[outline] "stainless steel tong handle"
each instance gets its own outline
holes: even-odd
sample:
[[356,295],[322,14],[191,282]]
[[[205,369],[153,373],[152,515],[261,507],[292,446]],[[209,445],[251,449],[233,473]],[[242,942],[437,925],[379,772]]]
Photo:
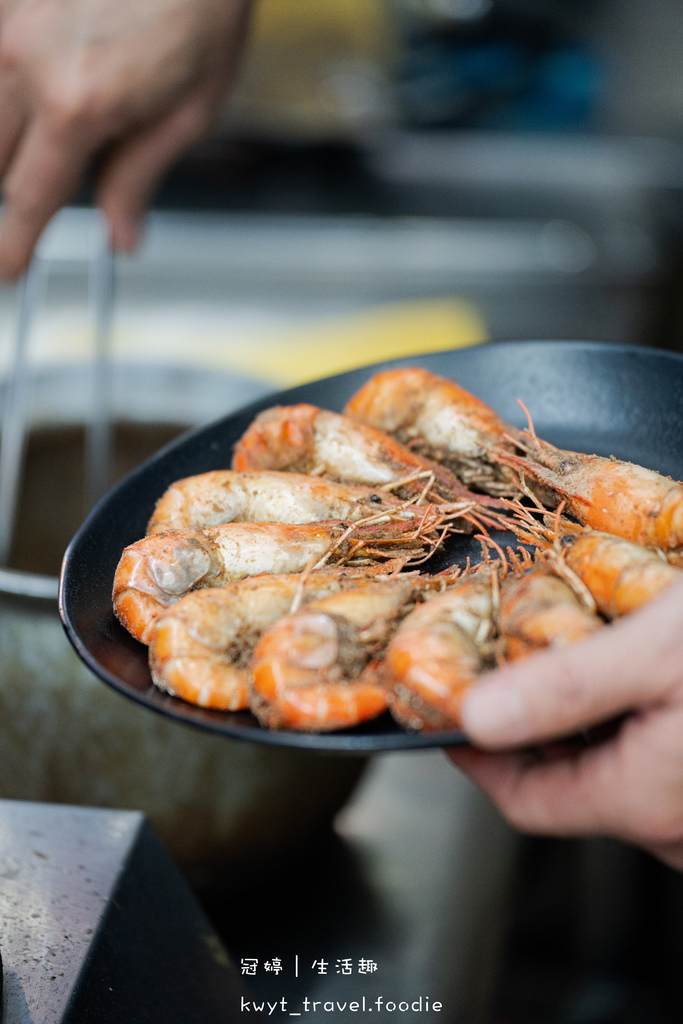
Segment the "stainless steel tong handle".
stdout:
[[[46,278],[46,261],[35,254],[29,268],[20,281],[18,293],[18,310],[5,395],[0,442],[0,588],[5,591],[35,597],[56,598],[58,582],[53,578],[6,569],[14,533],[29,425],[28,362],[28,342]],[[92,508],[108,487],[111,464],[111,333],[114,296],[114,257],[106,230],[89,263],[89,302],[94,315],[95,336],[90,409],[86,430],[86,446],[84,471],[86,512]]]
[[90,302],[94,315],[95,328],[91,407],[86,436],[85,481],[85,493],[86,511],[90,510],[104,494],[109,486],[112,459],[111,400],[111,334],[114,298],[114,256],[106,229],[97,250],[91,259],[89,267],[89,280]]
[[28,404],[28,372],[27,355],[28,341],[44,278],[44,269],[40,257],[34,256],[27,272],[22,276],[19,286],[19,306],[14,335],[10,367],[7,381],[3,414],[0,447],[0,567],[7,564],[14,530],[27,434]]

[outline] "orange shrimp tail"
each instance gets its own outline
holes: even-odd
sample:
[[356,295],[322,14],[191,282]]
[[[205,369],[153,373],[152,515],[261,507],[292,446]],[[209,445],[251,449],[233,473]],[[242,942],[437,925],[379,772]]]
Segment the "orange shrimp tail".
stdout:
[[330,731],[351,727],[376,716],[386,710],[386,690],[377,680],[374,670],[366,664],[355,679],[341,678],[338,662],[338,626],[327,614],[312,611],[284,618],[263,634],[254,652],[251,664],[253,691],[251,706],[254,713],[262,724],[272,729],[296,729],[306,731]]
[[506,660],[516,660],[544,647],[569,645],[602,628],[603,623],[594,612],[582,606],[574,592],[565,581],[552,573],[542,570],[535,570],[508,581],[502,588],[499,613],[499,629]]
[[[252,701],[252,710],[261,718],[259,709],[263,701],[270,705],[279,698],[295,680],[301,683],[302,671],[297,672],[290,659],[292,639],[290,635],[294,629],[293,641],[296,645],[296,654],[300,657],[299,652],[301,648],[307,649],[307,636],[296,633],[296,622],[292,628],[291,619],[280,620],[279,628],[266,631],[260,640],[254,652],[251,665],[251,674],[254,697]],[[309,681],[310,673],[304,669],[303,678],[304,682]],[[281,636],[283,630],[286,641],[284,645]]]
[[516,637],[506,637],[504,641],[503,648],[502,662],[506,661],[510,662],[524,659],[538,650],[538,646],[526,640]]
[[180,554],[190,552],[188,563],[192,567],[179,574],[189,586],[205,575],[211,563],[211,554],[200,531],[185,530],[153,535],[128,546],[123,552],[115,573],[112,595],[115,613],[122,624],[136,639],[149,644],[158,615],[181,595],[174,582],[174,590],[164,589],[155,577],[153,568],[155,563],[171,566],[177,571],[182,565]]
[[400,695],[394,692],[388,695],[388,704],[391,715],[402,726],[413,731],[433,732],[448,729],[456,729],[461,727],[460,709],[465,696],[472,684],[471,682],[463,682],[452,694],[447,714],[443,710],[406,693]]
[[632,613],[659,595],[681,576],[680,572],[656,554],[630,542],[607,534],[589,531],[577,538],[567,550],[565,556],[567,564],[589,590],[599,611],[609,619]]
[[131,545],[123,551],[115,573],[113,588],[113,602],[115,615],[121,623],[136,639],[145,644],[149,644],[157,618],[166,606],[149,592],[149,588],[139,588],[137,584],[140,578],[144,576],[146,567],[143,559],[135,546]]
[[444,728],[460,726],[460,709],[465,693],[482,671],[481,659],[475,645],[463,635],[459,635],[455,644],[445,635],[436,633],[423,639],[429,640],[427,649],[414,646],[409,635],[405,635],[400,646],[390,647],[386,659],[388,675],[393,683],[393,692],[389,701],[391,714],[410,728]]

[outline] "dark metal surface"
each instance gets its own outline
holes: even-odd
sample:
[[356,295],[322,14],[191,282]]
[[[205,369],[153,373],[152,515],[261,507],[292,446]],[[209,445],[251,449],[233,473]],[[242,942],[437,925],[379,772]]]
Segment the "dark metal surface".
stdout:
[[225,1024],[240,1019],[240,998],[246,992],[219,939],[162,846],[140,813],[0,800],[0,937],[4,958],[5,991],[4,996],[4,1024],[112,1024],[163,1021],[167,1024]]
[[[480,791],[437,750],[394,752],[373,758],[358,789],[335,820],[335,831],[303,847],[291,861],[275,863],[235,886],[233,875],[213,879],[213,886],[199,895],[238,966],[244,958],[257,958],[254,973],[243,978],[258,1000],[287,997],[287,1013],[274,1017],[280,1024],[303,1009],[299,1020],[314,1024],[335,1020],[348,1024],[360,1016],[373,1024],[392,1024],[397,1018],[427,1024],[480,1024],[492,1021],[489,1013],[518,838]],[[276,975],[263,967],[274,955],[282,958],[282,971]],[[364,999],[369,1017],[348,1009],[349,1001]],[[358,971],[362,958],[377,967],[365,973]],[[339,1005],[333,1014],[324,1010],[326,1000]],[[306,1012],[304,1000],[319,1001],[316,1013],[310,1001]]]
[[[233,446],[257,413],[275,403],[309,402],[337,411],[373,372],[393,366],[420,365],[460,383],[488,403],[505,419],[522,427],[526,421],[516,400],[521,399],[531,411],[537,432],[559,446],[630,460],[681,480],[683,472],[683,356],[641,348],[594,343],[537,341],[503,343],[392,361],[298,387],[257,402],[219,422],[186,435],[139,468],[101,501],[73,540],[65,556],[60,587],[60,612],[68,635],[81,659],[103,680],[127,696],[156,711],[205,729],[246,740],[341,752],[361,752],[447,745],[464,741],[461,732],[405,733],[386,716],[359,728],[339,733],[314,735],[261,729],[249,713],[223,713],[195,707],[156,689],[151,682],[146,648],[133,639],[114,618],[111,603],[112,580],[123,547],[142,537],[156,500],[176,478],[230,466]],[[478,546],[472,541],[456,541],[432,565],[434,571],[478,553]]]

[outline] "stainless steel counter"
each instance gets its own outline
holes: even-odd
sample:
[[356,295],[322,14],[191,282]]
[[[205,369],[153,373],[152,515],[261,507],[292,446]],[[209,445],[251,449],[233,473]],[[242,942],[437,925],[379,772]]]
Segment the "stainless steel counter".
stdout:
[[239,1005],[245,991],[224,948],[156,837],[139,813],[0,800],[0,946],[4,963],[3,1024],[117,1024],[159,1020],[169,1024],[226,1024],[240,1019]]

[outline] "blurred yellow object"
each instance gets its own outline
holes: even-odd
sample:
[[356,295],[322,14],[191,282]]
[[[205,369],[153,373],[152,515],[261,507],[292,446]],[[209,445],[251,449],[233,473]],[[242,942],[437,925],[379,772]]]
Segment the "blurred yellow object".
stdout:
[[465,301],[454,299],[437,299],[413,301],[382,306],[348,316],[332,318],[313,324],[308,323],[294,334],[283,334],[231,352],[230,363],[232,368],[267,380],[282,387],[294,385],[388,359],[467,346],[487,340],[486,326],[479,312]]
[[255,6],[252,28],[241,71],[224,109],[224,126],[250,134],[311,140],[347,137],[357,130],[387,123],[393,116],[389,84],[398,44],[387,0],[260,0]]
[[[349,313],[324,316],[252,314],[254,310],[207,309],[199,303],[184,310],[175,306],[155,308],[150,315],[119,316],[115,325],[113,345],[115,359],[176,364],[188,364],[249,376],[278,388],[290,386],[387,359],[463,347],[488,340],[486,324],[478,309],[461,298],[437,298],[406,301],[374,306]],[[81,362],[91,357],[92,331],[89,321],[55,313],[37,333],[32,352],[38,363],[52,362],[57,351],[61,361]]]

